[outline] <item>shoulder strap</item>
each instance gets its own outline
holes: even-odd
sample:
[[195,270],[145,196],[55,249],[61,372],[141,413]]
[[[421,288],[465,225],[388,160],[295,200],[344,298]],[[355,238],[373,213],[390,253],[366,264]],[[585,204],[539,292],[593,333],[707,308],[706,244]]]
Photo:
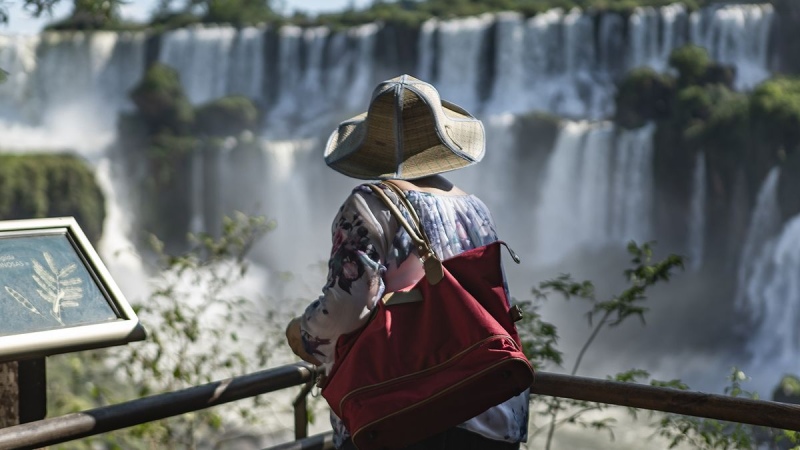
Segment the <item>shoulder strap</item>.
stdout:
[[441,261],[435,254],[426,236],[419,220],[418,216],[403,192],[396,186],[387,182],[382,182],[382,184],[396,193],[401,202],[408,210],[414,221],[414,226],[408,222],[395,204],[386,194],[380,186],[373,184],[367,184],[371,189],[386,206],[401,226],[405,229],[416,246],[424,267],[426,278],[430,284],[437,284],[443,277],[443,267]]
[[403,205],[408,211],[413,221],[413,224],[416,228],[418,236],[427,243],[432,250],[432,246],[428,237],[424,230],[421,220],[416,210],[410,202],[401,187],[392,181],[390,180],[383,180],[381,183],[393,191]]

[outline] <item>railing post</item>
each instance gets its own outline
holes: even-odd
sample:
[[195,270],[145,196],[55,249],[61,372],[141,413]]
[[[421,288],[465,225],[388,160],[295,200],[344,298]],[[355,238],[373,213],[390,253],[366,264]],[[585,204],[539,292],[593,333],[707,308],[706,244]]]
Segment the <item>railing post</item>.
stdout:
[[17,361],[9,361],[11,362],[0,363],[0,428],[8,427],[19,424],[19,398]]
[[8,427],[43,419],[46,415],[46,365],[44,356],[30,359],[0,363],[0,428]]
[[305,384],[298,395],[293,402],[294,414],[295,440],[300,440],[306,438],[308,435],[308,412],[307,397],[315,385],[315,380],[312,380]]

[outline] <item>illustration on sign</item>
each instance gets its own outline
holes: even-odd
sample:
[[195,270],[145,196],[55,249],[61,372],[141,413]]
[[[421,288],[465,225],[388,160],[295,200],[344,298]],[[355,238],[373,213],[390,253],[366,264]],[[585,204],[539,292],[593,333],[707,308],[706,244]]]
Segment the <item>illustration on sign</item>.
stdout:
[[[64,325],[61,316],[61,309],[80,306],[79,301],[83,295],[83,289],[79,286],[83,281],[80,277],[66,278],[78,268],[74,262],[65,267],[58,269],[52,257],[48,252],[44,252],[43,256],[47,263],[48,269],[36,260],[32,260],[34,272],[32,278],[40,288],[36,290],[40,297],[50,303],[49,313],[60,325]],[[9,286],[5,286],[6,291],[10,294],[24,307],[35,314],[43,315],[25,296]]]
[[0,284],[3,288],[0,293],[0,336],[24,332],[42,331],[72,326],[108,322],[119,318],[101,290],[84,262],[74,250],[66,234],[60,235],[12,237],[0,239]]

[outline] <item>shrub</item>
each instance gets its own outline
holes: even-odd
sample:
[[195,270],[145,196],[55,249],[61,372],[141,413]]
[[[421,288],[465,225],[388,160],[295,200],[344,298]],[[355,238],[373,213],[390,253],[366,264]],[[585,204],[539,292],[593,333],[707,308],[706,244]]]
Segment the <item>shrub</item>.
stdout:
[[671,99],[674,94],[674,81],[667,76],[662,75],[649,68],[635,69],[620,83],[616,98],[616,114],[615,121],[620,125],[627,128],[639,128],[649,121],[663,119],[671,113]]
[[677,49],[672,52],[669,58],[669,66],[677,71],[678,75],[678,84],[683,87],[695,84],[699,84],[703,79],[711,63],[710,57],[704,48],[693,45],[688,45]]
[[95,179],[94,174],[88,164],[78,157],[70,154],[30,154],[22,155],[0,154],[0,219],[6,220],[50,217],[73,216],[89,239],[96,243],[100,238],[105,217],[105,206],[103,194]]
[[165,65],[157,63],[151,66],[145,74],[141,82],[131,91],[130,96],[137,108],[140,116],[148,125],[153,132],[165,128],[182,135],[190,129],[194,121],[194,111],[182,88],[178,73],[173,69]]
[[196,112],[195,133],[199,135],[216,136],[236,136],[245,131],[255,131],[259,124],[260,114],[255,104],[248,98],[241,96],[228,96],[213,101],[199,107]]

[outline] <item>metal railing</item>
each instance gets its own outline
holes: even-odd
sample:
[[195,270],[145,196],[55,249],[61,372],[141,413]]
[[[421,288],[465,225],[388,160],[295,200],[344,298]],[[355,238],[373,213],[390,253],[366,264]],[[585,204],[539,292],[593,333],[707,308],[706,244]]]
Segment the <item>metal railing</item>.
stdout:
[[[0,449],[20,449],[37,448],[82,438],[183,414],[303,384],[310,386],[316,374],[314,367],[303,362],[279,367],[185,389],[146,397],[122,403],[22,424],[0,429]],[[301,400],[295,401],[295,418],[300,414],[296,411],[300,408],[305,422],[305,399],[308,391],[304,390]],[[295,439],[305,438],[305,425],[295,430]]]
[[[0,429],[0,449],[17,449],[38,448],[137,425],[299,385],[305,385],[294,402],[295,426],[295,441],[274,447],[270,450],[325,450],[333,448],[331,432],[307,437],[307,409],[306,398],[312,387],[315,375],[315,368],[303,362],[279,367],[229,379],[113,405]],[[770,401],[748,399],[637,384],[539,372],[531,389],[532,394],[552,396],[638,408],[796,431],[800,431],[800,406]]]

